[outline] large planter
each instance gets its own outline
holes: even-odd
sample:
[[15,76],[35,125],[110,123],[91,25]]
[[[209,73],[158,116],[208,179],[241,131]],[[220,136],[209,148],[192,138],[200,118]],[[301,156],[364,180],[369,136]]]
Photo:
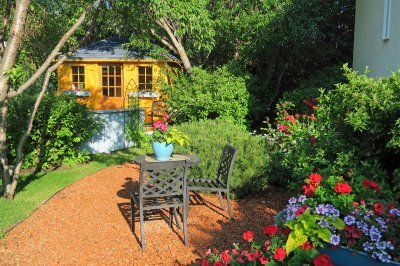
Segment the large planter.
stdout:
[[174,148],[173,143],[166,144],[168,143],[164,142],[152,142],[152,147],[155,154],[157,160],[162,161],[168,161],[170,158]]
[[322,253],[328,254],[332,260],[333,264],[336,266],[345,266],[352,265],[359,266],[357,265],[364,266],[377,266],[400,265],[400,263],[396,262],[384,263],[374,259],[363,252],[355,251],[349,249],[344,247],[327,247],[325,248],[318,248],[319,252]]

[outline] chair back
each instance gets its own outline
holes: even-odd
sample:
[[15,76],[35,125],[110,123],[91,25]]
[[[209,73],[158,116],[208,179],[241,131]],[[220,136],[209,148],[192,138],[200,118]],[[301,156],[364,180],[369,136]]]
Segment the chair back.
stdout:
[[238,149],[234,148],[232,145],[228,144],[227,143],[224,147],[220,157],[219,163],[217,171],[217,178],[228,187],[229,187],[229,182],[234,162],[238,152]]
[[142,163],[140,166],[139,197],[142,199],[144,198],[159,197],[166,197],[180,195],[184,195],[186,188],[187,165],[186,161],[169,161],[165,162],[160,162]]

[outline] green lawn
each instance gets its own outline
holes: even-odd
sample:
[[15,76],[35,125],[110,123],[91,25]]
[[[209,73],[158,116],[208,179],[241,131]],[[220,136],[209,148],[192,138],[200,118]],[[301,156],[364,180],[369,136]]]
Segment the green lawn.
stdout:
[[57,192],[69,185],[86,176],[109,166],[119,164],[128,161],[132,161],[137,155],[145,153],[139,149],[131,148],[109,154],[95,155],[92,161],[86,164],[81,164],[76,166],[66,167],[51,171],[30,175],[22,175],[21,179],[18,185],[18,191],[13,201],[7,200],[0,198],[0,238],[13,226],[28,216],[38,207]]

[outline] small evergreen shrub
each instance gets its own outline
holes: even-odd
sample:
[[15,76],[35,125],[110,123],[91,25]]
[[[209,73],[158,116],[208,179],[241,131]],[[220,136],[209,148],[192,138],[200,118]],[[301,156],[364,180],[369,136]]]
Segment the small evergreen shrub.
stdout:
[[[75,97],[65,96],[58,96],[50,92],[44,97],[34,120],[33,128],[25,146],[24,152],[25,156],[23,166],[23,168],[34,168],[37,170],[47,169],[48,167],[87,161],[90,158],[88,152],[80,149],[83,144],[99,130],[100,126],[100,122],[95,120],[88,112],[86,106],[77,102]],[[36,95],[27,94],[13,98],[9,105],[7,145],[11,156],[8,160],[14,160],[16,153],[16,147],[21,136],[26,129],[27,120],[32,110]]]
[[175,149],[180,152],[192,153],[200,157],[201,161],[199,165],[190,170],[190,175],[196,178],[210,178],[215,177],[218,165],[220,155],[225,144],[229,143],[240,150],[239,151],[234,165],[230,183],[233,192],[238,196],[243,196],[250,193],[260,191],[266,188],[268,184],[268,179],[265,174],[269,168],[270,158],[267,152],[265,140],[260,136],[254,135],[247,131],[244,127],[236,125],[230,120],[222,119],[214,120],[202,120],[183,124],[175,126],[181,131],[188,135],[190,144],[189,146]]
[[236,124],[241,125],[246,123],[246,116],[248,113],[248,106],[249,94],[246,87],[247,76],[233,74],[227,65],[212,72],[207,71],[194,66],[190,75],[183,73],[175,77],[171,86],[167,85],[163,85],[163,91],[168,95],[167,102],[169,108],[169,112],[175,120],[175,122],[182,122],[195,121],[201,119],[214,119],[218,117],[232,117]]

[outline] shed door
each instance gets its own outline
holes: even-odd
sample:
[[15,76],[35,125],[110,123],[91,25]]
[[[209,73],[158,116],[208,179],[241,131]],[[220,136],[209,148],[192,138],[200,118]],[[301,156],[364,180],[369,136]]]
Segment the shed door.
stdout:
[[122,83],[123,76],[122,73],[122,65],[118,64],[112,64],[108,65],[101,65],[101,82],[102,90],[101,107],[103,110],[116,109],[120,109],[124,108],[123,94],[124,95]]

